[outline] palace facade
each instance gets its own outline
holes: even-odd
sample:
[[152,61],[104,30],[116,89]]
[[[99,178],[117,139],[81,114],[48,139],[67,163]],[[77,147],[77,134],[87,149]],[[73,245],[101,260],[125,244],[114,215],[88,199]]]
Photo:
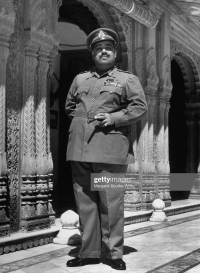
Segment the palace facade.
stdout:
[[[129,165],[128,171],[135,179],[134,190],[125,192],[125,210],[149,210],[154,198],[161,198],[169,207],[172,199],[200,198],[199,173],[200,169],[200,22],[199,18],[200,10],[195,1],[137,0],[0,0],[0,236],[7,236],[11,232],[36,230],[50,227],[55,222],[55,216],[74,206],[70,165],[65,160],[69,123],[64,111],[64,105],[67,93],[73,78],[79,73],[89,69],[94,65],[90,52],[86,50],[85,42],[87,35],[97,27],[107,27],[116,31],[120,39],[117,57],[117,67],[123,70],[127,70],[138,76],[143,86],[148,104],[148,114],[143,120],[131,126],[131,144],[135,153],[136,163]],[[171,174],[182,174],[179,179]]]

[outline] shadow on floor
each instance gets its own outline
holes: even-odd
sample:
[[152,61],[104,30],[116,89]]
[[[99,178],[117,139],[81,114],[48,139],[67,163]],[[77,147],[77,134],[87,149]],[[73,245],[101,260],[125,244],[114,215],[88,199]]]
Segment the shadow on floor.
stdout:
[[[123,255],[127,255],[134,252],[138,252],[137,251],[135,248],[124,245]],[[70,250],[68,254],[68,255],[72,257],[76,257],[79,251],[81,246],[80,245],[75,248]],[[102,261],[104,261],[106,259],[107,253],[105,249],[103,249],[102,253],[101,257],[102,255]]]

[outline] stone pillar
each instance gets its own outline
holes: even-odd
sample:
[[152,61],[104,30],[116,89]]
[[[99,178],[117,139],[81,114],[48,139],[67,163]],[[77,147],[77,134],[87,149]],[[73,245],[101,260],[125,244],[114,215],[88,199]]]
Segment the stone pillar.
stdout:
[[157,191],[157,196],[164,201],[165,201],[166,206],[170,206],[171,202],[170,200],[171,200],[169,192],[169,170],[168,159],[168,155],[166,155],[166,151],[168,154],[168,148],[166,148],[166,144],[168,147],[168,119],[166,116],[168,112],[168,106],[165,100],[161,97],[160,97],[158,105],[158,110],[157,117],[158,117],[156,134],[157,136],[157,152],[156,150],[157,156],[156,165],[157,179],[158,179],[156,183],[158,184],[156,185]]
[[166,206],[170,206],[171,202],[170,199],[171,201],[169,190],[170,192],[169,185],[169,155],[168,148],[169,144],[168,133],[168,121],[169,103],[168,103],[161,97],[160,97],[158,105],[158,114],[157,112],[158,120],[156,133],[157,135],[157,153],[156,168],[158,181],[157,182],[157,196],[161,199],[165,201]]
[[50,152],[49,141],[50,134],[49,133],[49,125],[47,128],[47,118],[47,114],[50,110],[47,106],[47,73],[49,69],[49,57],[48,59],[49,54],[45,52],[39,51],[39,55],[38,72],[38,84],[37,95],[36,118],[36,147],[37,169],[37,176],[36,183],[37,191],[36,196],[37,202],[36,200],[37,215],[43,216],[49,216],[50,213],[53,224],[55,217],[53,217],[54,211],[53,211],[51,202],[49,198],[51,194],[52,188],[51,174],[53,169],[52,157]]
[[169,181],[170,170],[169,161],[169,125],[168,121],[170,104],[169,105],[169,101],[167,98],[166,105],[164,115],[164,167],[163,165],[165,174],[164,175],[159,183],[159,188],[161,193],[162,191],[162,196],[166,206],[170,206],[171,204],[170,188]]
[[[140,161],[139,163],[140,157],[141,141],[137,141],[140,137],[141,131],[141,122],[133,124],[129,126],[130,132],[130,144],[133,150],[135,158],[135,163],[129,164],[127,172],[133,176],[135,180],[134,185],[136,190],[130,191],[126,191],[124,200],[125,202],[125,210],[130,210],[134,211],[141,210],[142,206],[141,199],[142,201],[142,185],[141,181],[143,177]],[[143,86],[145,81],[144,68],[145,64],[144,59],[144,49],[142,48],[143,42],[143,38],[144,26],[136,22],[132,23],[132,30],[131,28],[132,40],[133,42],[129,44],[132,47],[128,49],[131,50],[132,61],[131,63],[132,65],[131,70],[139,79]]]
[[48,213],[50,218],[51,224],[54,224],[55,222],[55,213],[52,206],[52,199],[53,183],[52,179],[53,175],[53,160],[50,148],[50,94],[51,78],[54,70],[53,63],[54,59],[57,54],[58,53],[56,48],[55,48],[50,52],[49,57],[49,68],[47,76],[46,98],[46,109],[47,127],[46,125],[47,131],[47,145],[48,165]]
[[23,112],[22,133],[22,148],[23,152],[22,159],[22,175],[21,198],[21,219],[20,226],[21,230],[25,230],[29,231],[33,229],[35,224],[35,220],[32,220],[37,216],[36,205],[36,194],[37,190],[36,183],[36,174],[37,168],[35,142],[35,91],[37,87],[36,84],[36,69],[38,62],[37,58],[38,56],[36,47],[26,46],[25,52],[24,69],[24,77],[23,100],[24,108]]
[[144,134],[143,141],[143,146],[146,147],[144,151],[145,152],[144,161],[144,166],[142,195],[143,197],[143,209],[151,209],[151,205],[156,195],[155,186],[155,177],[154,172],[155,168],[154,151],[154,124],[155,102],[155,97],[156,97],[159,80],[157,73],[156,50],[156,29],[146,29],[145,37],[146,51],[146,60],[145,69],[146,79],[145,93],[148,105],[148,112],[146,118],[145,125],[144,129],[142,133]]
[[24,103],[23,126],[24,130],[23,139],[22,181],[21,196],[22,201],[21,216],[21,229],[25,231],[29,231],[48,227],[55,222],[55,214],[52,208],[51,193],[53,186],[51,181],[53,166],[52,157],[50,151],[49,112],[49,107],[47,103],[47,89],[48,85],[47,74],[49,70],[49,53],[38,49],[27,45],[26,49],[24,71]]
[[160,20],[157,26],[156,35],[156,42],[158,70],[158,74],[160,81],[157,100],[157,116],[155,132],[156,138],[156,147],[157,145],[156,154],[157,152],[156,159],[157,157],[156,164],[156,181],[157,197],[162,199],[165,203],[166,207],[170,206],[171,202],[170,193],[170,185],[169,174],[170,170],[169,165],[169,154],[168,149],[169,145],[168,132],[168,122],[169,100],[171,96],[172,85],[171,82],[171,76],[170,49],[170,15],[166,9],[163,14],[156,5],[156,11],[158,15],[159,13]]
[[5,138],[6,128],[5,123],[6,113],[5,107],[6,85],[6,69],[7,59],[9,52],[9,38],[5,36],[0,36],[0,237],[2,236],[9,235],[9,230],[10,228],[8,216],[8,207],[7,209],[8,201],[8,195],[7,172],[7,162],[5,146]]
[[9,203],[8,188],[8,181],[7,177],[8,177],[6,145],[6,108],[7,78],[6,70],[8,58],[10,51],[9,46],[10,48],[10,37],[14,30],[14,25],[15,15],[13,7],[13,2],[10,0],[6,1],[0,0],[0,236],[8,236],[10,232],[10,223],[8,207]]
[[24,3],[24,37],[23,41],[25,50],[24,71],[23,106],[22,125],[22,144],[23,148],[22,163],[22,181],[21,196],[22,200],[21,217],[21,229],[25,231],[29,231],[47,228],[55,222],[55,217],[51,202],[51,194],[53,186],[51,180],[53,168],[53,164],[50,149],[50,115],[48,83],[49,63],[49,56],[52,49],[58,45],[56,24],[58,19],[58,9],[61,1],[48,0],[48,4],[46,1],[35,1],[26,0]]

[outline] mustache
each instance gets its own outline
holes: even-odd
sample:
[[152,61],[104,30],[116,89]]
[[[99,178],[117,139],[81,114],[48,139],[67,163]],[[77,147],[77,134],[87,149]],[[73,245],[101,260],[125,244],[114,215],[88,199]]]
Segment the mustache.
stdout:
[[101,53],[100,58],[104,56],[109,57],[111,55],[107,53]]

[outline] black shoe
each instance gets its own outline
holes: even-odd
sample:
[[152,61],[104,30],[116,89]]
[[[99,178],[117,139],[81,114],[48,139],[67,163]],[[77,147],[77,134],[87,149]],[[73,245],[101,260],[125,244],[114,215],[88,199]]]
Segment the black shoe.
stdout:
[[98,258],[87,258],[83,259],[78,257],[73,259],[72,259],[68,261],[67,261],[66,265],[69,267],[75,267],[87,265],[92,264],[98,264],[100,263],[100,259]]
[[121,259],[112,259],[114,260],[110,259],[106,259],[108,263],[113,269],[120,270],[126,270],[126,263]]

